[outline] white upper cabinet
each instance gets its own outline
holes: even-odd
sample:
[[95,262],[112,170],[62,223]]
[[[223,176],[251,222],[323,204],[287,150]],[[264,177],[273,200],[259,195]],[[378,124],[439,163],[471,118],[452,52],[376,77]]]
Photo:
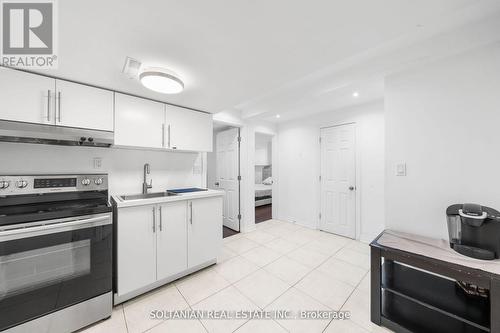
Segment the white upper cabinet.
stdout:
[[208,114],[170,105],[166,105],[167,133],[166,147],[172,149],[206,152],[212,151],[213,121],[212,114]]
[[212,115],[145,99],[90,86],[7,68],[0,68],[0,120],[4,120],[96,130],[114,132],[114,144],[118,146],[203,152],[212,152],[213,121]]
[[55,79],[6,68],[0,68],[0,119],[6,120],[44,124],[54,124],[55,118]]
[[55,124],[61,126],[76,127],[90,129],[108,131],[113,131],[113,92],[106,90],[61,80],[56,80],[56,101]]
[[161,148],[165,147],[165,104],[144,99],[118,93],[115,93],[115,145],[124,146],[155,148]]

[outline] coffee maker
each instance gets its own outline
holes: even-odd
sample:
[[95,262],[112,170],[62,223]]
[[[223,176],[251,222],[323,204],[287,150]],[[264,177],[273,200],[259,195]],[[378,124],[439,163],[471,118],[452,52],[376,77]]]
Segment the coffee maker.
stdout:
[[455,204],[448,207],[446,211],[450,246],[452,248],[459,253],[473,258],[485,260],[492,260],[500,257],[500,212],[492,208],[474,204],[466,203],[468,204]]

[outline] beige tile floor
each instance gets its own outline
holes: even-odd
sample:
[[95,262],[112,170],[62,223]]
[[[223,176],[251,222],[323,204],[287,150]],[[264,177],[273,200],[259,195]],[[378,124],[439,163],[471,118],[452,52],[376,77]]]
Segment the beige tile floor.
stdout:
[[[363,243],[320,231],[304,228],[294,224],[276,220],[270,220],[258,224],[255,231],[224,238],[224,247],[217,264],[148,293],[116,307],[110,319],[98,323],[82,331],[87,333],[96,332],[178,332],[182,333],[199,332],[309,332],[390,332],[371,323],[369,317],[369,246]],[[149,318],[149,311],[158,310],[181,310],[185,309],[202,310],[342,310],[351,312],[351,320],[228,320],[154,320]]]

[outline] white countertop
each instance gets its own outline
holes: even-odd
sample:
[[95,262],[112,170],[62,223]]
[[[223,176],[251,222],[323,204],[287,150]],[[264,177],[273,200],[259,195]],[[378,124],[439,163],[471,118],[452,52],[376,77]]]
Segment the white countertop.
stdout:
[[224,191],[207,189],[209,190],[196,192],[177,194],[179,195],[152,198],[132,200],[125,201],[121,199],[121,195],[113,195],[112,197],[115,202],[117,207],[119,208],[136,206],[147,205],[152,205],[162,203],[172,202],[184,200],[189,200],[196,199],[205,198],[224,195]]

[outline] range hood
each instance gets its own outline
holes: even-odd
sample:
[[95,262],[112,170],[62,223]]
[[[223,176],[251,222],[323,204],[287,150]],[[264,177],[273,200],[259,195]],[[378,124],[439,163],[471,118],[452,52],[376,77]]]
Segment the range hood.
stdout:
[[77,146],[106,147],[110,147],[114,141],[114,136],[113,132],[60,126],[38,124],[0,120],[0,141],[7,142],[33,143],[40,144],[45,144]]

